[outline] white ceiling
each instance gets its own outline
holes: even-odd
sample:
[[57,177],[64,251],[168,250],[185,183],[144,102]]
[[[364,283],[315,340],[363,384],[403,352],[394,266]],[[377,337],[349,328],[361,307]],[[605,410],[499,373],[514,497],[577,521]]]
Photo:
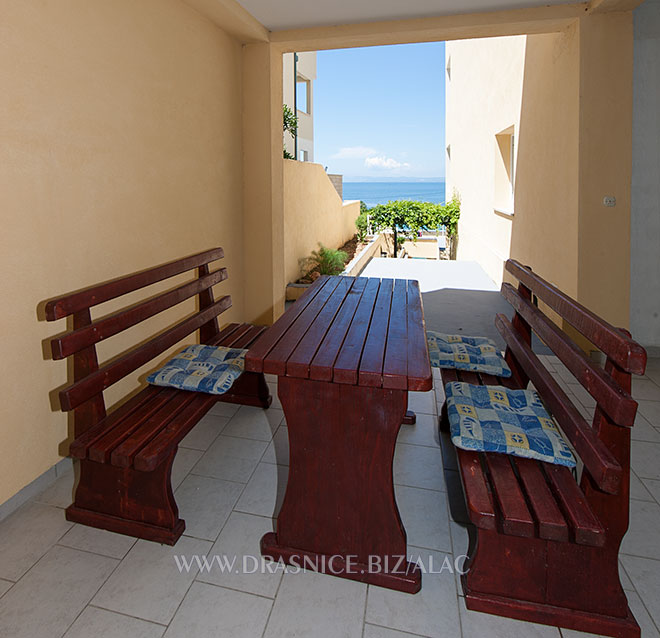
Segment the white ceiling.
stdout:
[[464,13],[471,13],[548,5],[565,4],[575,0],[385,0],[238,0],[254,17],[271,31],[318,26],[324,26],[397,19],[418,18]]

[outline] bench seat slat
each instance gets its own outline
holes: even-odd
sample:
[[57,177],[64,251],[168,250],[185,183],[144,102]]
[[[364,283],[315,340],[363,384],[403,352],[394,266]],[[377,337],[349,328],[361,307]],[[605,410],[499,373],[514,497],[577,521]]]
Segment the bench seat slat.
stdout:
[[198,395],[195,400],[191,402],[164,427],[155,438],[139,451],[132,462],[136,470],[148,472],[153,470],[168,457],[172,450],[209,410],[217,398],[214,394],[200,396],[204,393],[192,393]]
[[534,537],[535,529],[534,520],[528,509],[516,477],[513,471],[508,455],[495,453],[486,453],[484,456],[489,473],[492,487],[501,513],[501,519],[502,531],[507,534],[525,537]]
[[606,538],[604,529],[589,507],[583,494],[570,471],[566,468],[554,465],[544,464],[544,470],[554,491],[555,495],[571,525],[576,543],[585,545],[604,546]]
[[92,443],[87,447],[87,457],[91,460],[101,463],[109,462],[112,451],[144,423],[165,406],[169,409],[175,409],[178,393],[174,388],[168,388],[168,392],[160,392],[137,410],[128,415],[114,424]]
[[558,541],[568,541],[570,536],[567,524],[556,502],[538,462],[531,459],[512,457],[512,462],[517,472],[538,526],[538,534],[540,538]]
[[470,518],[475,525],[483,529],[496,530],[497,526],[496,512],[486,477],[481,464],[479,453],[473,451],[456,448],[458,463],[467,503]]
[[120,467],[129,467],[135,455],[149,442],[158,437],[159,433],[172,423],[177,423],[176,418],[193,403],[207,400],[211,405],[214,401],[210,395],[194,392],[182,391],[171,401],[162,407],[147,420],[142,422],[138,428],[133,431],[131,435],[116,446],[111,453],[110,458],[111,464]]
[[[266,327],[247,324],[250,327],[239,337],[232,341],[231,346],[236,348],[247,349],[251,346],[266,329]],[[229,345],[221,341],[216,345],[224,346]]]

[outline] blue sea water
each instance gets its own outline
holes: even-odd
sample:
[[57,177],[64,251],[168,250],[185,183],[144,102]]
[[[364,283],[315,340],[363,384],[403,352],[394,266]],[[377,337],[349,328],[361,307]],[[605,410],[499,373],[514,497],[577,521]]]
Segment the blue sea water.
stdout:
[[343,200],[362,200],[369,207],[397,200],[409,200],[439,203],[445,203],[445,182],[343,182]]

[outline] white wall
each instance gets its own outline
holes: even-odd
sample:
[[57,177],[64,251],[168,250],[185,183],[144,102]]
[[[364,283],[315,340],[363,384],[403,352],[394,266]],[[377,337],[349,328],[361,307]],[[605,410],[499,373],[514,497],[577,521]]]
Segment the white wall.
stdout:
[[[313,129],[314,99],[313,83],[316,78],[316,52],[302,52],[297,54],[298,60],[295,69],[298,76],[310,81],[309,94],[309,100],[310,108],[308,113],[298,110],[298,151],[307,151],[307,161],[314,162],[314,133]],[[283,100],[293,111],[295,100],[294,63],[294,53],[285,53],[283,57]],[[285,144],[290,153],[294,155],[294,139],[287,133],[285,137]]]
[[631,312],[630,323],[633,336],[645,346],[660,347],[660,0],[647,0],[634,11],[634,55],[633,150],[631,216]]

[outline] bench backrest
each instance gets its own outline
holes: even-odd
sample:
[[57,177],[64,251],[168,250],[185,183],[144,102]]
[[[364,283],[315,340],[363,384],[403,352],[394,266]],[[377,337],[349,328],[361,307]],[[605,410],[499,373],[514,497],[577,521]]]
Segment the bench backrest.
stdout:
[[[231,307],[231,298],[226,295],[215,301],[212,286],[228,278],[225,267],[211,272],[209,264],[224,257],[223,248],[214,248],[200,253],[97,285],[48,301],[45,310],[48,322],[73,315],[73,330],[50,340],[53,359],[62,359],[73,355],[74,383],[59,392],[60,405],[63,411],[74,410],[74,435],[78,436],[106,415],[103,391],[156,357],[196,330],[200,329],[200,343],[208,342],[219,333],[217,316]],[[194,296],[198,297],[198,310],[175,325],[99,367],[96,344],[170,308]],[[193,270],[197,270],[197,277],[191,281],[106,316],[92,321],[90,308],[151,285]]]
[[[647,359],[645,350],[631,338],[627,331],[613,327],[526,267],[514,260],[508,260],[505,269],[519,281],[518,289],[505,282],[502,287],[502,294],[516,311],[512,321],[500,313],[496,318],[496,324],[507,345],[505,357],[512,370],[515,383],[524,387],[530,380],[576,451],[584,465],[580,486],[593,509],[600,515],[602,522],[627,528],[630,458],[630,429],[635,419],[637,404],[631,396],[631,374],[644,374]],[[530,347],[532,331],[548,346],[596,402],[593,421],[590,425]],[[604,369],[584,353],[569,335],[537,307],[535,300],[540,300],[602,352],[607,357]]]

